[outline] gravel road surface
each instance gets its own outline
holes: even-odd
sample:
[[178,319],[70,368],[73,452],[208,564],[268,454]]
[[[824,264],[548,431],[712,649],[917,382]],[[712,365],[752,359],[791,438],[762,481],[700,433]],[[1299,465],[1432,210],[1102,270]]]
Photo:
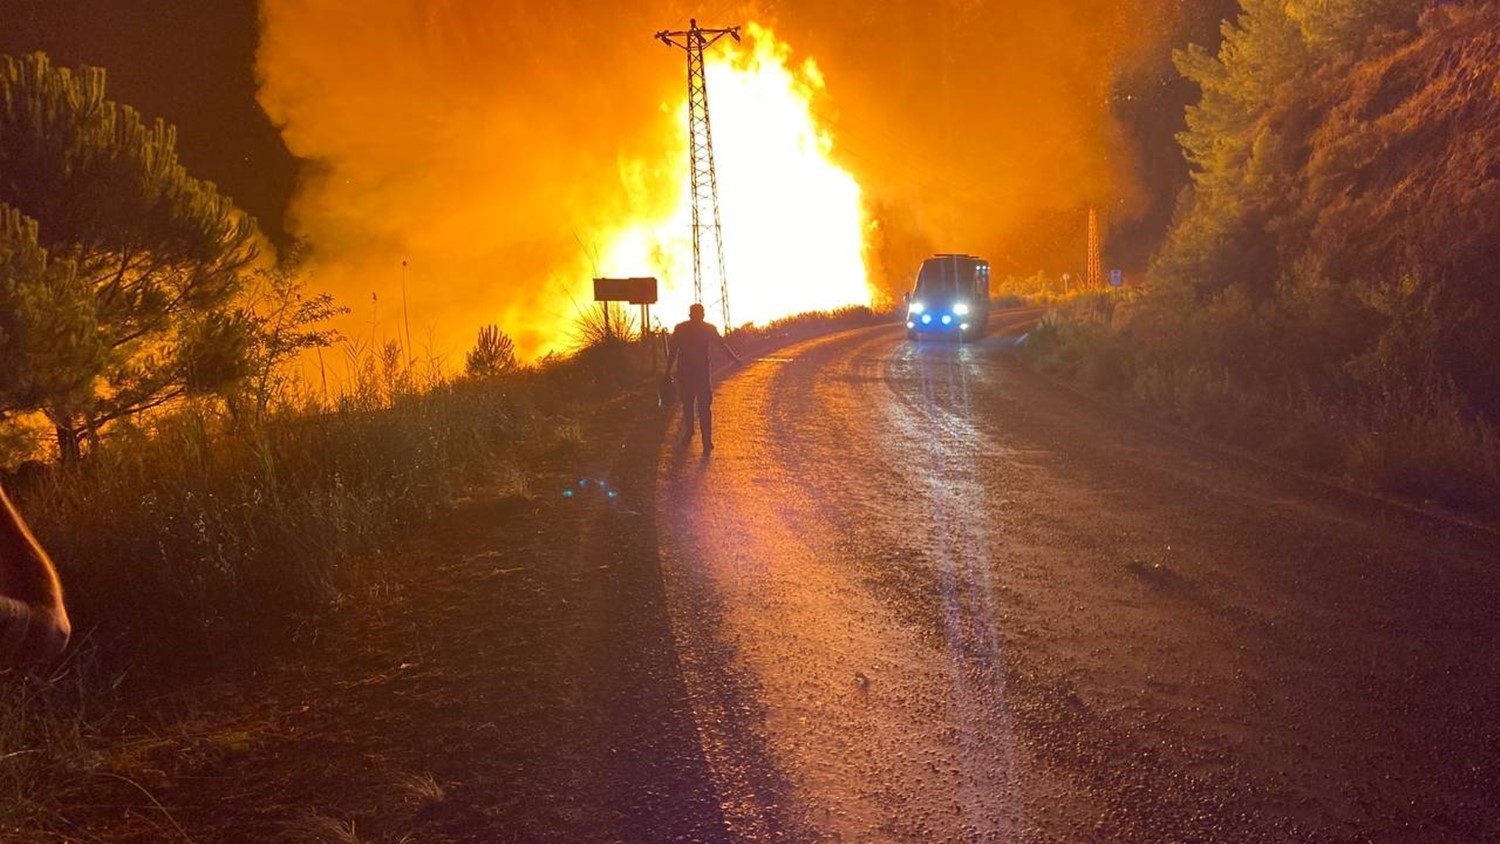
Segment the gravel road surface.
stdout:
[[896,326],[861,330],[807,342],[748,365],[717,388],[715,451],[707,457],[669,433],[659,464],[656,504],[667,605],[692,717],[731,841],[1500,841],[1500,534],[1359,495],[1192,440],[1086,400],[1019,367],[1001,314],[989,339],[969,346],[907,342]]

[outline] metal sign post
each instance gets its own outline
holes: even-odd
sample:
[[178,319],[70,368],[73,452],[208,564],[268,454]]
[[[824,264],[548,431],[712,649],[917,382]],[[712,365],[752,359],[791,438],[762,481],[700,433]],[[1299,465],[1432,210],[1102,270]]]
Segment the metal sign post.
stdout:
[[[651,334],[649,320],[650,306],[658,301],[658,280],[654,277],[632,277],[628,278],[594,278],[594,301],[607,303],[617,301],[641,306],[641,340],[649,344]],[[653,351],[651,356],[653,369],[655,371],[656,359]],[[606,303],[606,322],[609,316]]]

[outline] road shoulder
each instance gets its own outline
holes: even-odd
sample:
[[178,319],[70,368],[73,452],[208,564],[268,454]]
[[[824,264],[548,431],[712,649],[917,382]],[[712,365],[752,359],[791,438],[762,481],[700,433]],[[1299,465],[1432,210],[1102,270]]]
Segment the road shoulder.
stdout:
[[661,593],[653,505],[657,448],[667,419],[644,394],[633,393],[588,412],[575,436],[555,438],[526,481],[530,496],[481,489],[442,511],[368,566],[373,574],[365,589],[322,617],[305,619],[283,652],[250,665],[230,667],[187,688],[131,696],[126,733],[117,740],[119,777],[89,777],[71,794],[65,821],[103,840],[335,840],[341,829],[363,841],[399,840],[412,834],[424,841],[562,840],[579,841],[715,839],[717,806],[686,707]]

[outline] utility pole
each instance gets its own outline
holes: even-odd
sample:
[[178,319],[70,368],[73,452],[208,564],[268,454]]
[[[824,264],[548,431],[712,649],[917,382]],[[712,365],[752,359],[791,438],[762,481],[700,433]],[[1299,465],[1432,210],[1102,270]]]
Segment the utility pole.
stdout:
[[1091,206],[1089,210],[1088,227],[1088,257],[1086,287],[1090,290],[1095,290],[1103,287],[1101,251],[1097,210]]
[[401,263],[402,271],[402,299],[403,319],[405,328],[406,350],[406,368],[409,373],[414,362],[414,355],[410,333],[409,314],[407,306],[407,285],[406,281],[407,269],[407,260],[403,259]]
[[[726,36],[738,42],[740,38],[739,26],[717,29],[701,29],[694,19],[690,19],[690,28],[683,31],[660,31],[654,37],[667,45],[682,49],[687,53],[688,83],[688,122],[690,149],[694,297],[696,302],[703,302],[702,256],[702,235],[706,228],[711,234],[716,252],[724,330],[731,328],[727,283],[707,92],[703,51]],[[704,217],[711,214],[712,223],[704,223]]]

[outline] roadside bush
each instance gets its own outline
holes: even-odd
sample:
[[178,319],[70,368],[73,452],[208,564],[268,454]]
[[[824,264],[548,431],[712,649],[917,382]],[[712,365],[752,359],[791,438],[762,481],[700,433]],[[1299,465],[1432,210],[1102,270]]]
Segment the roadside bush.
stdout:
[[753,353],[758,349],[771,344],[778,344],[828,331],[872,325],[890,321],[895,318],[895,311],[878,312],[864,306],[851,306],[830,311],[804,313],[772,321],[763,326],[743,326],[730,331],[726,338],[739,354]]
[[[60,470],[24,497],[23,508],[39,537],[59,562],[79,628],[97,624],[132,641],[135,653],[157,653],[157,644],[200,642],[206,652],[224,646],[224,635],[243,633],[255,623],[324,604],[358,583],[357,563],[400,528],[453,495],[470,474],[513,456],[519,440],[535,428],[524,379],[442,383],[421,394],[399,395],[385,408],[277,418],[254,430],[234,430],[212,406],[197,403],[145,423],[124,426],[100,443],[80,465]],[[151,595],[153,600],[120,600],[125,595]]]
[[1348,443],[1344,461],[1345,474],[1358,481],[1395,494],[1462,510],[1500,512],[1500,433],[1488,422],[1467,418],[1451,391],[1432,390],[1417,394],[1384,397],[1384,401],[1368,403],[1369,417]]
[[1267,453],[1309,469],[1345,477],[1369,488],[1465,510],[1500,513],[1500,439],[1493,425],[1467,408],[1456,389],[1431,368],[1430,335],[1440,327],[1410,283],[1391,287],[1395,300],[1336,318],[1365,332],[1372,313],[1385,320],[1373,345],[1340,368],[1282,363],[1274,346],[1288,335],[1285,321],[1234,296],[1222,296],[1198,311],[1174,314],[1175,329],[1166,328],[1168,315],[1149,302],[1110,307],[1086,301],[1052,310],[1031,334],[1023,356],[1033,367],[1082,382],[1193,431]]
[[[1150,293],[1125,323],[1111,315],[1105,335],[1127,346],[1123,395],[1178,423],[1397,494],[1500,513],[1493,430],[1500,417],[1500,334],[1491,329],[1500,313],[1496,284],[1500,137],[1500,7],[1493,3],[1439,4],[1336,1],[1320,4],[1249,3],[1224,27],[1217,55],[1196,46],[1175,55],[1178,67],[1203,92],[1179,137],[1193,176],[1148,276]],[[1063,305],[1052,328],[1036,335],[1038,360],[1061,361],[1066,372],[1100,385],[1112,382],[1089,374],[1118,349],[1096,341],[1098,319]]]
[[1118,293],[1096,291],[1073,296],[1047,314],[1029,334],[1023,354],[1034,365],[1044,370],[1074,377],[1093,388],[1116,390],[1128,385],[1133,363],[1133,354],[1128,344],[1115,327],[1115,316],[1125,314],[1124,301]]
[[1009,276],[992,280],[992,294],[997,297],[1009,296],[1018,299],[1055,299],[1059,300],[1067,298],[1071,288],[1077,288],[1077,283],[1068,278],[1048,276],[1043,270],[1029,276]]
[[513,340],[494,324],[481,327],[475,346],[465,356],[465,374],[481,377],[496,375],[515,370],[519,365]]
[[[577,427],[570,419],[585,406],[647,383],[661,346],[610,335],[572,355],[489,375],[445,378],[406,362],[393,343],[375,352],[346,346],[354,379],[328,409],[311,400],[274,409],[260,424],[246,425],[211,400],[193,401],[143,419],[125,420],[91,448],[83,461],[55,469],[15,492],[26,518],[60,566],[77,630],[100,629],[103,660],[152,664],[164,653],[179,661],[184,647],[195,645],[200,656],[220,656],[230,643],[283,627],[288,615],[323,608],[367,581],[363,567],[396,533],[476,483],[502,479],[524,495],[527,470],[547,451],[577,440]],[[826,331],[885,320],[864,307],[805,315],[731,333],[730,341],[743,356]]]
[[1265,445],[1273,441],[1277,413],[1257,390],[1239,385],[1227,370],[1215,370],[1198,364],[1180,368],[1151,365],[1143,368],[1132,381],[1130,394],[1137,405],[1197,432],[1204,433],[1243,445],[1258,446]]

